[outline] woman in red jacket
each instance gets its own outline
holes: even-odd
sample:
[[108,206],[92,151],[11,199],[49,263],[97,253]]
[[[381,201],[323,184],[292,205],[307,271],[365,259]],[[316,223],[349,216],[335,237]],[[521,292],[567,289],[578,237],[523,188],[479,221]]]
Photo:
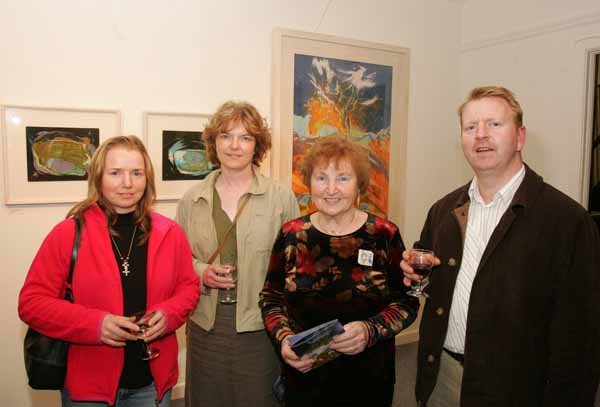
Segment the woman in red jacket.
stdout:
[[[154,175],[150,159],[142,142],[135,136],[109,138],[98,148],[88,167],[88,197],[73,207],[65,220],[59,223],[47,236],[34,259],[19,297],[19,313],[22,320],[36,330],[50,337],[59,338],[70,343],[65,384],[61,394],[63,407],[113,406],[122,407],[169,406],[170,393],[178,378],[176,329],[183,324],[199,297],[199,281],[193,269],[190,248],[180,227],[171,220],[151,211],[155,196]],[[73,275],[73,304],[63,299],[74,238],[74,218],[79,219],[83,225],[79,252]],[[142,360],[143,342],[138,340],[139,329],[135,315],[143,315],[150,326],[143,337],[145,342],[159,354],[152,360]]]

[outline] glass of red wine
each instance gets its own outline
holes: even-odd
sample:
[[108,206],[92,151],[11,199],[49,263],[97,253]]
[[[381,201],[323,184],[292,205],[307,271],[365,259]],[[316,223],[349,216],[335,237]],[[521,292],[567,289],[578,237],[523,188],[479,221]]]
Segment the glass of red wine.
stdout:
[[428,277],[432,270],[434,258],[434,251],[423,249],[410,249],[408,263],[413,269],[415,273],[423,278],[420,280],[413,280],[411,283],[411,290],[407,292],[407,294],[415,297],[422,297],[429,298],[428,294],[424,292],[424,289],[427,285]]
[[133,315],[137,318],[133,322],[138,326],[139,330],[136,335],[141,343],[142,351],[140,358],[143,360],[151,360],[159,356],[160,352],[158,349],[150,347],[144,340],[145,334],[150,327],[149,322],[155,313],[153,312],[147,315],[145,311],[141,311]]

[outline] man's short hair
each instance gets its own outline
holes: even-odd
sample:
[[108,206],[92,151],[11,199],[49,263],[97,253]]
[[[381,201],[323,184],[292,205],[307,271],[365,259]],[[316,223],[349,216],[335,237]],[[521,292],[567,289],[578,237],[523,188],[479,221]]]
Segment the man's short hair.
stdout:
[[515,115],[514,119],[515,123],[519,128],[523,126],[523,111],[519,103],[512,92],[506,88],[499,86],[485,86],[475,88],[471,91],[467,99],[462,103],[458,109],[459,118],[462,127],[462,116],[464,109],[469,102],[487,97],[497,97],[506,101]]

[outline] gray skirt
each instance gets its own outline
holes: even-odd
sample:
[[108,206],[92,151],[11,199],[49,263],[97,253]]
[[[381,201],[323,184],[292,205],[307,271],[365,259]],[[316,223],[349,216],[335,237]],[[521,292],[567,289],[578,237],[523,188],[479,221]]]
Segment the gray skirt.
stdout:
[[218,304],[215,326],[211,332],[207,332],[191,321],[188,322],[187,334],[186,407],[198,407],[277,406],[272,394],[272,385],[280,371],[279,362],[269,339],[264,330],[254,332],[236,333],[236,306]]

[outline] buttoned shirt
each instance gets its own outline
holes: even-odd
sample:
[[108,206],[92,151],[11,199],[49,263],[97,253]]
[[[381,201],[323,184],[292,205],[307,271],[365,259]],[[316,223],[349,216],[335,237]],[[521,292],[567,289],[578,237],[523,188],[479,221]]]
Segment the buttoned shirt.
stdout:
[[525,175],[525,169],[523,165],[520,170],[495,194],[491,202],[485,203],[480,193],[476,176],[472,181],[468,191],[471,202],[469,206],[465,240],[462,260],[453,294],[452,303],[450,311],[448,328],[444,344],[444,348],[457,353],[464,353],[467,318],[471,288],[483,254],[492,234],[511,202]]

